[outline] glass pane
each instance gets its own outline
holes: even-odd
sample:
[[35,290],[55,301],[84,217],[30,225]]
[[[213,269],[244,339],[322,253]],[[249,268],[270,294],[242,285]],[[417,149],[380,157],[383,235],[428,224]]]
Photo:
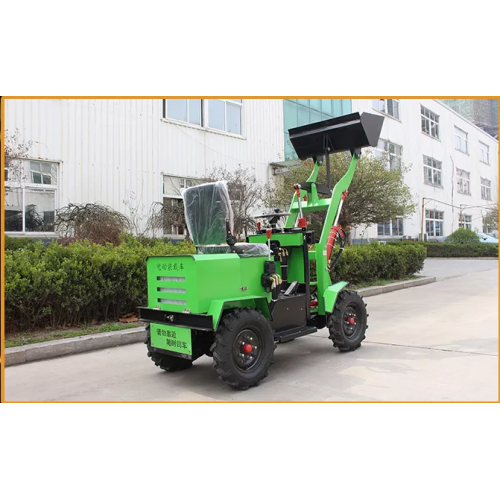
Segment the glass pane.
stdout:
[[336,117],[341,116],[343,115],[343,111],[342,108],[343,108],[342,104],[342,100],[338,99],[334,99],[333,101],[332,99],[333,105],[333,116]]
[[242,103],[242,99],[227,99],[234,102],[237,102]]
[[33,171],[40,171],[40,163],[38,162],[30,162],[30,170]]
[[43,175],[42,181],[43,179],[43,184],[49,185],[52,184],[51,180],[51,176],[49,175]]
[[41,163],[41,170],[43,173],[47,173],[50,174],[52,170],[52,165],[49,163]]
[[233,133],[237,134],[241,134],[241,107],[233,104],[227,103],[227,131]]
[[349,99],[343,99],[341,100],[342,104],[342,115],[350,114],[352,111],[352,101]]
[[37,172],[32,172],[32,182],[37,184],[41,184],[42,182],[42,177],[41,173]]
[[188,122],[187,107],[187,99],[167,99],[167,117],[181,121]]
[[297,103],[301,104],[301,105],[309,107],[309,99],[297,99]]
[[55,202],[55,191],[35,190],[26,190],[25,195],[25,230],[28,232],[52,232],[54,228]]
[[22,189],[18,188],[12,188],[6,187],[5,192],[5,231],[13,231],[18,232],[22,231]]
[[189,101],[188,99],[189,117],[189,122],[193,124],[200,125],[201,125],[201,99],[190,99]]
[[315,110],[320,111],[322,110],[321,103],[321,99],[310,99],[310,107]]
[[298,106],[298,126],[306,125],[307,124],[311,123],[310,120],[310,109],[302,106]]
[[320,122],[322,119],[322,114],[319,112],[311,109],[310,114],[310,122],[313,123]]
[[225,130],[225,102],[218,100],[209,100],[208,110],[209,118],[209,127],[220,130]]
[[330,117],[334,116],[333,115],[333,104],[331,99],[322,99],[321,102],[322,112],[326,114]]
[[297,107],[298,107],[295,103],[285,100],[284,103],[284,116],[285,132],[288,132],[292,128],[298,127]]

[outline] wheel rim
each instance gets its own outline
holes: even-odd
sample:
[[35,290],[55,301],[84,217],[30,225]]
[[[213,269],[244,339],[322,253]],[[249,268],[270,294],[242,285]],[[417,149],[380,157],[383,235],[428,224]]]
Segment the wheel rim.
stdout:
[[233,355],[236,366],[242,371],[250,371],[258,362],[261,356],[262,348],[262,341],[260,333],[256,330],[250,328],[246,328],[239,333],[236,337],[233,346]]
[[356,336],[362,326],[360,311],[356,305],[352,304],[345,309],[343,317],[343,322],[344,332],[347,337],[351,338]]

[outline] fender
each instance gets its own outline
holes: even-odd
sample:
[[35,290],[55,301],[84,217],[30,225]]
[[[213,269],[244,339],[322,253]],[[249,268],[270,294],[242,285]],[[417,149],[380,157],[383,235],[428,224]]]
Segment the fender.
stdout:
[[215,332],[218,329],[221,317],[224,310],[237,308],[248,307],[256,309],[262,312],[263,315],[270,320],[272,319],[267,299],[265,297],[251,296],[242,300],[241,298],[236,299],[218,300],[212,301],[208,313],[213,319],[213,328]]
[[337,299],[338,294],[350,283],[347,282],[339,282],[330,286],[325,290],[324,294],[325,314],[332,313]]

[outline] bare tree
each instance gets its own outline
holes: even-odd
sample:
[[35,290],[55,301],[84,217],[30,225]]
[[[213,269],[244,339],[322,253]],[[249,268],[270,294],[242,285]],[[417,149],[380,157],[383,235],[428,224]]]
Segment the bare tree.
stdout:
[[22,141],[20,132],[17,128],[13,134],[6,130],[5,131],[4,150],[5,162],[5,181],[9,181],[11,183],[20,183],[26,179],[27,175],[24,168],[24,164],[23,160],[29,157],[29,151],[33,145],[33,141]]
[[262,199],[264,191],[264,186],[256,177],[255,171],[244,168],[240,164],[235,170],[225,167],[216,167],[205,177],[205,182],[211,182],[225,180],[228,184],[228,190],[234,217],[234,234],[236,238],[241,239],[247,236],[249,232],[253,231],[256,226],[255,215],[262,207]]
[[102,244],[111,243],[118,246],[120,239],[120,233],[127,231],[130,227],[130,221],[125,215],[101,204],[89,204],[78,205],[76,204],[71,204],[57,211],[56,215],[55,228],[59,234],[63,242],[88,240],[93,243],[98,244]]

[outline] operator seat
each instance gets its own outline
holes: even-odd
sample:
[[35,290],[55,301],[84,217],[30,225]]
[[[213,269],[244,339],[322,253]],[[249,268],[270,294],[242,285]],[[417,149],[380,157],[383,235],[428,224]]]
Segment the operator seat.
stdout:
[[[220,254],[231,253],[231,247],[227,244],[226,221],[228,219],[231,231],[233,231],[233,215],[226,181],[220,181],[212,183],[207,183],[185,189],[182,193],[184,202],[186,223],[192,239],[199,254]],[[269,250],[266,244],[259,244],[236,243],[239,257],[269,256]]]

